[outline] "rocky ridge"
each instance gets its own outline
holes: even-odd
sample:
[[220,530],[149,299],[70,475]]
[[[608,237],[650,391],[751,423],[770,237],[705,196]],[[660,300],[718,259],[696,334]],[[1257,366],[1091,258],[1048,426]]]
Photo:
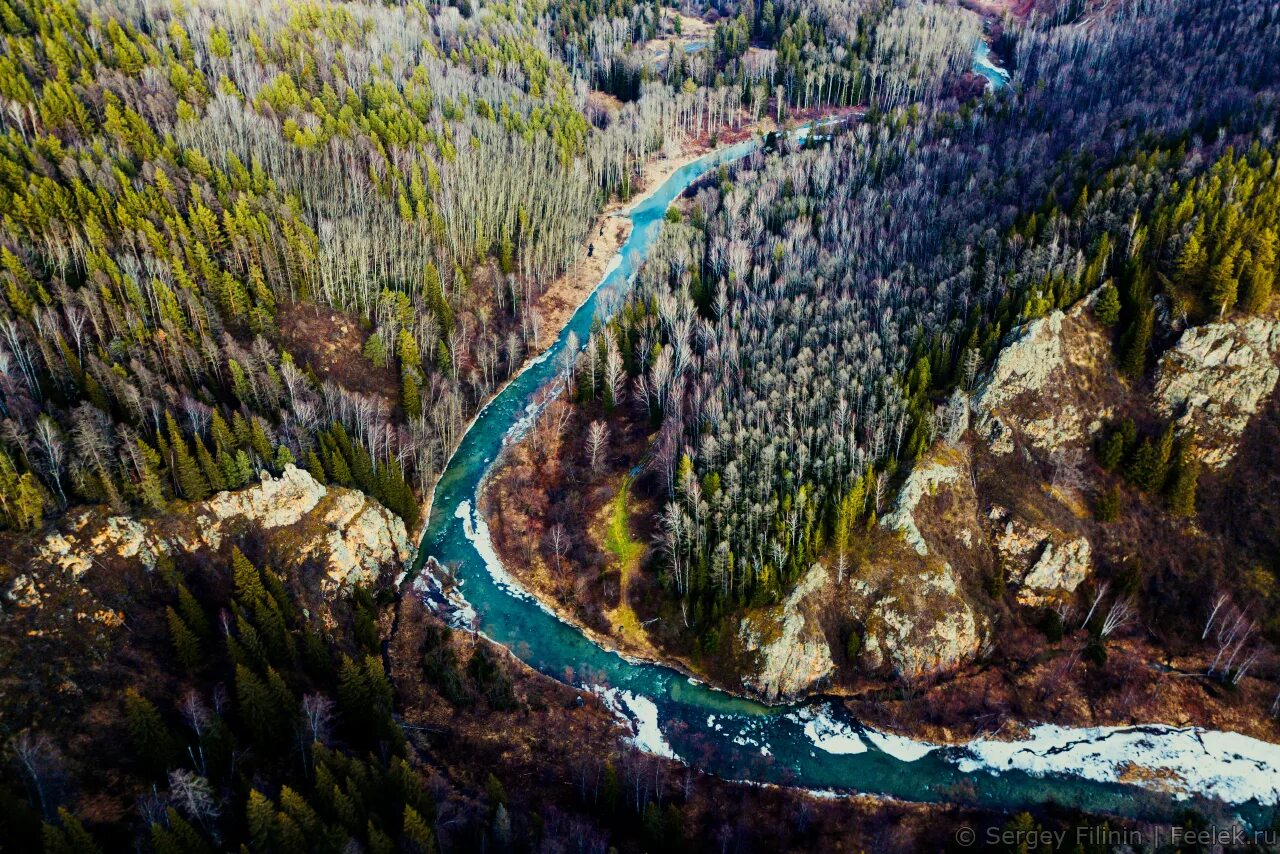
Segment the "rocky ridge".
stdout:
[[411,564],[415,553],[402,520],[373,499],[355,490],[319,484],[309,473],[290,464],[278,478],[263,471],[259,484],[244,489],[218,493],[204,502],[177,508],[160,520],[105,515],[98,508],[70,517],[64,527],[37,543],[26,571],[12,582],[5,598],[21,607],[39,606],[42,586],[60,581],[76,582],[95,567],[123,560],[137,561],[152,570],[163,556],[176,552],[217,551],[226,539],[254,527],[270,533],[278,554],[295,568],[312,561],[323,567],[319,591],[328,598],[359,584],[374,582],[387,569],[395,570],[397,584]]
[[1044,455],[1069,446],[1084,446],[1112,415],[1112,401],[1128,393],[1111,365],[1109,340],[1106,331],[1090,317],[1091,297],[1080,302],[1068,312],[1056,311],[1014,330],[989,371],[976,390],[972,401],[975,430],[996,455],[1012,453],[1017,442]]
[[794,697],[815,687],[831,676],[835,669],[828,644],[814,616],[807,612],[806,601],[817,594],[829,581],[828,570],[821,564],[815,563],[782,603],[763,613],[750,614],[742,620],[739,629],[739,639],[745,651],[754,656],[756,664],[742,679],[749,690],[770,700]]

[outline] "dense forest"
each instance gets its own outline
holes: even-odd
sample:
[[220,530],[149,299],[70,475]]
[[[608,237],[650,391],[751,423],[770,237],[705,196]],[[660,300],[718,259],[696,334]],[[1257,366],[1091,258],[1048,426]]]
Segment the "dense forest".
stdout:
[[[1115,360],[1134,379],[1149,370],[1169,328],[1269,309],[1278,268],[1280,15],[1273,2],[1125,0],[1101,12],[1071,1],[995,22],[953,5],[917,2],[558,0],[402,4],[207,0],[0,0],[0,537],[16,554],[87,505],[155,519],[295,464],[323,483],[363,490],[418,529],[422,504],[473,414],[538,348],[538,300],[575,266],[607,207],[634,197],[650,156],[835,110],[859,119],[799,147],[780,137],[705,182],[669,218],[633,293],[568,365],[593,467],[604,466],[610,426],[646,433],[645,462],[661,489],[657,569],[697,630],[746,605],[777,601],[819,555],[843,572],[851,532],[882,514],[900,474],[954,425],[977,375],[1015,325],[1096,293],[1096,316],[1114,330]],[[849,821],[932,821],[899,806],[822,805],[706,780],[617,746],[609,715],[566,686],[529,674],[484,640],[448,629],[396,591],[357,589],[317,610],[313,592],[274,568],[252,530],[213,553],[91,578],[121,610],[119,648],[74,638],[58,653],[100,682],[64,680],[1,698],[0,844],[30,850],[710,850],[894,847],[892,832],[840,836]],[[1098,456],[1182,515],[1194,513],[1196,468],[1171,438],[1115,424]],[[996,92],[970,72],[975,44],[988,35],[1016,82]],[[20,656],[38,634],[4,641],[2,662]]]
[[[979,19],[950,8],[873,3],[856,10],[795,3],[676,9],[651,3],[408,4],[1,0],[0,14],[0,526],[15,554],[81,506],[156,518],[297,464],[321,481],[370,493],[416,529],[422,501],[473,411],[529,356],[540,331],[532,304],[579,256],[603,207],[631,197],[651,153],[803,110],[870,103],[881,111],[940,97],[945,81],[966,69]],[[434,850],[574,845],[603,851],[608,840],[694,848],[736,837],[685,780],[679,801],[663,795],[663,774],[631,757],[594,758],[570,815],[507,795],[500,780],[479,768],[462,736],[410,745],[443,730],[429,726],[406,737],[404,700],[391,685],[387,594],[357,590],[318,621],[310,591],[271,569],[251,533],[217,553],[93,578],[86,586],[122,609],[95,614],[127,630],[127,642],[52,634],[40,641],[53,666],[80,679],[75,699],[45,702],[71,682],[6,692],[0,810],[7,844],[58,851],[117,850]],[[522,676],[484,645],[462,652],[453,633],[424,618],[414,641],[397,640],[436,715],[503,735],[512,728],[498,719],[561,708],[570,689],[514,685]],[[713,23],[708,46],[683,46],[680,10]],[[809,819],[776,837],[778,844],[817,844]],[[600,742],[615,742],[607,715],[592,713]],[[10,661],[45,631],[3,645]]]
[[1014,90],[975,104],[927,98],[906,109],[885,108],[824,146],[786,156],[761,152],[699,191],[687,217],[673,215],[635,293],[608,326],[594,334],[576,370],[577,399],[649,421],[657,431],[650,462],[669,496],[658,518],[663,569],[672,592],[693,604],[692,620],[714,624],[726,608],[775,600],[820,555],[843,570],[847,543],[856,526],[884,511],[893,474],[960,423],[976,374],[1016,324],[1072,304],[1101,286],[1106,321],[1117,325],[1117,355],[1129,375],[1140,378],[1156,350],[1154,314],[1165,310],[1177,324],[1266,309],[1276,277],[1277,152],[1271,144],[1277,113],[1277,13],[1268,3],[1233,2],[1207,10],[1186,3],[1126,3],[1088,28],[1032,22],[1004,31],[1019,80]]
[[[964,63],[977,18],[920,6],[869,9],[852,32],[764,4],[740,38],[759,43],[763,65],[748,75],[726,47],[696,73],[684,70],[616,89],[626,100],[606,115],[588,103],[588,87],[617,62],[646,64],[635,39],[673,16],[661,7],[607,8],[551,7],[541,18],[521,7],[309,5],[5,3],[1,67],[3,146],[3,446],[4,523],[29,528],[81,501],[159,510],[168,502],[243,484],[257,471],[296,462],[331,482],[350,482],[348,474],[410,521],[470,414],[526,356],[539,322],[529,303],[574,259],[605,199],[628,195],[646,154],[679,137],[706,135],[791,106],[876,100],[886,106],[929,94],[940,78],[929,67]],[[336,309],[358,322],[362,352],[376,370],[325,364],[322,340],[336,330],[312,323],[311,305]],[[316,434],[327,429],[362,459],[339,462]],[[928,63],[903,70],[900,54],[924,47]],[[875,23],[884,35],[871,47],[865,33]],[[604,38],[614,28],[628,35],[616,45]],[[622,22],[647,21],[633,34]]]

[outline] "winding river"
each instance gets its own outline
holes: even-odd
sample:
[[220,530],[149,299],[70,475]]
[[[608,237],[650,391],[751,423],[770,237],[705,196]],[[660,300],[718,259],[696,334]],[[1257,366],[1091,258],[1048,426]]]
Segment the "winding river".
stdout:
[[1016,808],[1051,801],[1095,811],[1156,819],[1187,805],[1164,793],[1119,782],[1128,759],[1175,774],[1182,789],[1223,802],[1249,823],[1268,820],[1280,793],[1280,748],[1231,734],[1159,727],[1083,730],[1041,727],[1025,742],[980,741],[964,746],[936,746],[865,728],[835,705],[821,702],[772,707],[716,690],[661,665],[630,660],[598,646],[549,612],[507,576],[489,543],[487,528],[474,509],[481,482],[506,441],[517,439],[537,392],[553,380],[571,332],[584,342],[598,306],[615,304],[658,234],[666,208],[697,179],[719,165],[746,156],[757,143],[745,142],[720,149],[682,168],[627,212],[634,228],[597,289],[570,319],[551,348],[512,380],[474,420],[440,478],[418,560],[419,570],[429,556],[456,568],[457,594],[453,603],[422,592],[439,585],[421,575],[414,588],[456,625],[473,626],[544,674],[596,692],[631,727],[633,744],[649,752],[672,757],[727,779],[794,786],[831,793],[864,792],[911,800]]

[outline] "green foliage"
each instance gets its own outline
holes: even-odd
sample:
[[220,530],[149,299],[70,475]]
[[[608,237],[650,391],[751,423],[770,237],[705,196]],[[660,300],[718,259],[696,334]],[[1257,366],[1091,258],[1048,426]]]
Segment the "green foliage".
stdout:
[[491,708],[498,710],[509,710],[517,708],[518,704],[511,681],[499,662],[485,646],[479,646],[473,653],[467,665],[467,673],[477,691],[486,701]]
[[178,756],[177,746],[168,728],[154,704],[130,687],[125,693],[125,713],[129,735],[143,770],[153,776],[162,776]]
[[173,608],[166,608],[166,615],[175,651],[179,661],[188,671],[193,670],[197,667],[200,661],[200,641],[198,637],[188,626]]
[[1095,516],[1099,521],[1108,523],[1118,520],[1123,508],[1123,495],[1119,487],[1114,485],[1103,490],[1096,500],[1095,509]]
[[1119,319],[1121,311],[1121,305],[1119,292],[1114,285],[1108,283],[1100,291],[1093,309],[1094,315],[1100,323],[1106,326],[1113,326]]
[[845,650],[847,658],[851,661],[855,661],[860,653],[863,642],[862,634],[855,629],[849,632],[846,642],[846,646]]
[[1199,459],[1195,452],[1194,444],[1190,437],[1184,437],[1179,443],[1179,450],[1175,466],[1170,478],[1167,501],[1170,512],[1177,516],[1188,518],[1193,517],[1196,511],[1195,504],[1200,467]]
[[58,807],[58,824],[46,822],[43,828],[43,847],[46,854],[99,854],[102,850],[92,836],[88,833],[79,819],[64,807]]

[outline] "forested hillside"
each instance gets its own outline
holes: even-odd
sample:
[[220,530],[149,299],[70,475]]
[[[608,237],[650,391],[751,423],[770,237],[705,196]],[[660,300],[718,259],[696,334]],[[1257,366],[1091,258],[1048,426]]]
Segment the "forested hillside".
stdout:
[[[879,582],[858,568],[897,559],[907,539],[881,525],[918,465],[958,455],[983,379],[1036,320],[1077,323],[1106,344],[1105,386],[1122,387],[1088,436],[1097,488],[1069,511],[1107,525],[1128,517],[1153,554],[1194,542],[1250,565],[1233,577],[1188,579],[1185,562],[1162,567],[1157,586],[1176,604],[1207,588],[1218,598],[1198,641],[1217,642],[1212,689],[1251,701],[1280,627],[1232,603],[1278,601],[1270,536],[1234,537],[1221,477],[1198,499],[1199,476],[1234,454],[1190,416],[1178,372],[1233,335],[1271,342],[1280,214],[1280,9],[1267,0],[1026,3],[985,17],[948,3],[813,0],[338,2],[331,0],[0,0],[0,749],[0,845],[56,850],[531,850],[888,849],[926,833],[933,810],[813,799],[729,785],[624,746],[603,701],[532,672],[482,637],[446,627],[404,578],[423,506],[472,416],[545,343],[544,300],[576,305],[596,282],[577,281],[609,215],[694,151],[836,113],[801,146],[778,132],[744,160],[721,168],[672,209],[632,292],[562,366],[570,401],[534,411],[530,456],[544,479],[521,490],[537,535],[515,545],[555,569],[562,598],[602,589],[622,632],[642,630],[618,571],[589,553],[595,537],[640,590],[660,590],[653,630],[703,661],[723,655],[745,613],[786,604],[816,566],[841,594]],[[1106,663],[1107,637],[1141,610],[1142,574],[1117,564],[1060,599],[1016,600],[1004,567],[945,577],[969,621],[969,661],[995,621],[1060,638],[1078,603],[1090,661]],[[289,481],[312,503],[297,513],[203,515]],[[1245,463],[1265,471],[1269,434],[1244,429],[1271,389],[1226,413]],[[837,660],[847,670],[872,632],[837,595]],[[997,88],[973,72],[975,46],[988,39],[1013,81]],[[1056,495],[1060,467],[1025,453],[1030,493]],[[1171,624],[1190,637],[1205,616],[1187,606]],[[361,571],[325,575],[325,548]],[[1155,388],[1171,403],[1158,412],[1133,401]]]
[[[605,200],[629,194],[647,153],[686,136],[706,136],[791,107],[910,99],[938,80],[895,55],[928,42],[930,63],[962,64],[977,30],[971,14],[958,34],[938,29],[938,11],[867,9],[856,22],[764,5],[717,24],[717,50],[688,60],[653,62],[641,44],[672,33],[678,17],[658,6],[376,6],[353,4],[11,3],[4,4],[3,109],[4,473],[5,523],[28,528],[80,501],[159,510],[172,498],[193,500],[294,460],[327,481],[358,484],[410,519],[469,415],[525,357],[538,332],[532,301],[575,260]],[[624,98],[609,108],[586,96],[593,84]],[[885,35],[872,47],[866,34],[879,23]],[[740,61],[750,39],[756,62]]]
[[[503,555],[565,613],[636,654],[672,657],[701,674],[773,698],[832,688],[866,698],[855,714],[884,715],[885,683],[904,685],[891,719],[964,728],[985,719],[1131,720],[1165,716],[1171,690],[1194,720],[1266,729],[1275,715],[1276,553],[1227,518],[1262,457],[1235,458],[1237,442],[1260,448],[1274,379],[1277,169],[1276,9],[1243,1],[1207,10],[1180,3],[1127,3],[1086,19],[1068,12],[1006,20],[999,42],[1014,76],[1011,87],[975,100],[960,85],[925,87],[908,108],[873,102],[863,122],[797,150],[761,151],[702,185],[668,220],[635,290],[565,375],[575,404],[567,413],[553,407],[495,484],[490,512]],[[1139,675],[1157,656],[1198,679],[1160,688]],[[940,686],[920,708],[909,702],[921,684]],[[534,483],[544,483],[549,499],[525,498]]]
[[[578,399],[637,414],[659,428],[651,462],[672,498],[660,515],[662,558],[675,594],[695,601],[697,618],[719,612],[722,603],[774,598],[833,545],[838,563],[852,527],[884,509],[887,482],[900,462],[916,459],[959,415],[938,402],[971,381],[1014,324],[1072,304],[1106,281],[1110,300],[1120,293],[1120,357],[1139,379],[1152,352],[1152,300],[1162,291],[1180,319],[1266,309],[1275,277],[1276,152],[1258,140],[1269,138],[1276,116],[1275,38],[1280,23],[1269,5],[1240,2],[1205,10],[1175,4],[1128,4],[1089,28],[1024,26],[1005,35],[1016,44],[1017,91],[978,108],[926,100],[923,109],[874,116],[820,150],[780,157],[760,155],[697,195],[689,222],[672,221],[632,300],[591,343],[577,372]],[[1233,158],[1231,144],[1250,150]]]
[[[101,516],[110,537],[145,529],[156,537],[222,492],[299,465],[317,481],[368,492],[417,529],[421,503],[469,418],[539,342],[537,301],[586,253],[602,209],[635,193],[648,157],[802,111],[927,99],[966,67],[980,27],[975,16],[920,5],[830,8],[794,3],[675,9],[660,4],[225,2],[2,0],[0,14],[0,518],[3,535],[4,779],[0,794],[6,844],[53,849],[262,850],[502,848],[571,839],[593,851],[611,840],[647,845],[734,835],[685,782],[681,810],[650,785],[673,771],[635,765],[625,786],[607,757],[581,772],[584,812],[555,785],[536,801],[507,796],[493,770],[561,779],[582,745],[617,745],[610,718],[597,704],[582,713],[584,742],[556,739],[561,759],[529,769],[503,747],[546,727],[502,723],[501,716],[556,716],[573,695],[506,664],[417,613],[422,638],[389,637],[399,617],[386,583],[316,605],[312,566],[271,569],[262,526],[181,542],[156,567],[128,551],[68,565],[61,531]],[[778,844],[818,844],[807,828],[770,837]],[[708,45],[681,36],[685,24],[708,28]],[[471,752],[482,742],[494,755],[482,769]],[[393,658],[413,691],[392,687]],[[408,741],[402,717],[428,720]]]

